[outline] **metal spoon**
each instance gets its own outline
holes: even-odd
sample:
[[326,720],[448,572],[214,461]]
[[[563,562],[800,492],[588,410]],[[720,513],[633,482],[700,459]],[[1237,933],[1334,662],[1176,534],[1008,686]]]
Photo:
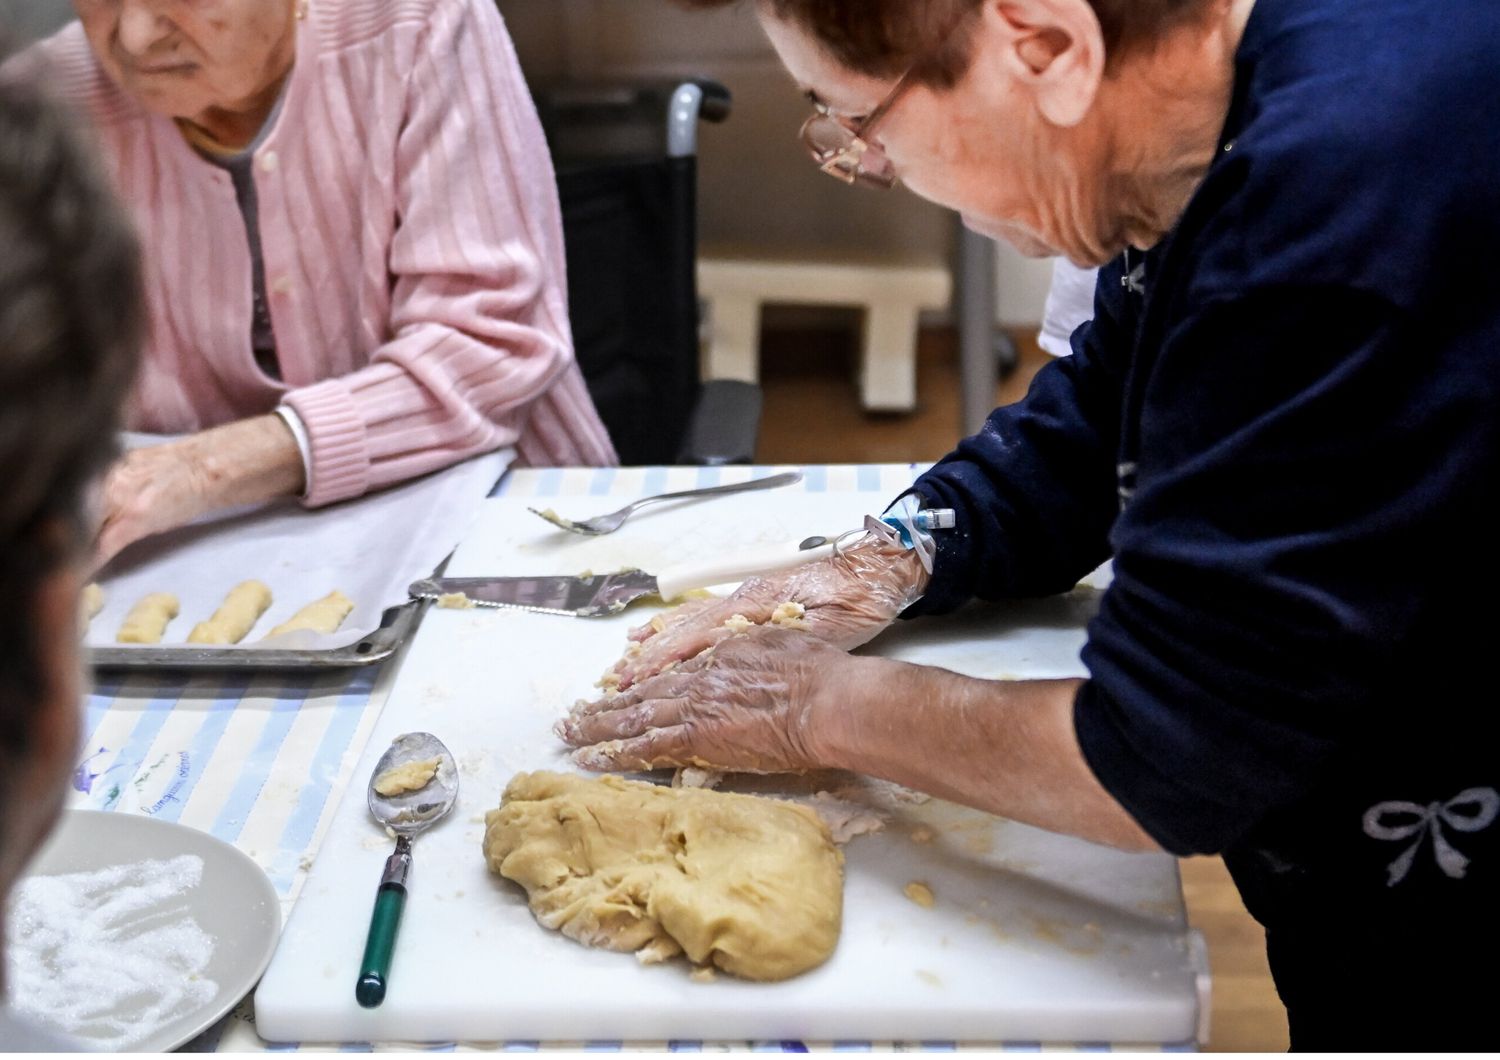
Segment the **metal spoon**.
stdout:
[[776,488],[794,484],[802,479],[802,472],[790,472],[738,483],[667,493],[640,499],[615,512],[580,521],[570,520],[549,509],[543,510],[527,509],[559,528],[575,533],[594,536],[610,533],[617,529],[640,507],[662,501]]
[[[375,766],[368,789],[367,803],[373,817],[397,836],[395,852],[387,859],[377,894],[355,993],[358,1004],[369,1009],[380,1005],[385,997],[394,948],[406,897],[407,882],[412,866],[411,839],[448,814],[459,795],[457,766],[449,750],[431,733],[408,733],[397,737]],[[375,784],[397,767],[438,759],[436,771],[423,787],[391,795],[380,795]]]

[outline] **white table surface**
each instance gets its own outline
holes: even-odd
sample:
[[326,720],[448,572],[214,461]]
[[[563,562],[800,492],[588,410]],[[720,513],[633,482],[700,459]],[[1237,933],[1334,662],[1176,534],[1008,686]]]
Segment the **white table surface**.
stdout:
[[[382,666],[322,675],[207,675],[137,674],[102,679],[87,700],[84,748],[70,805],[157,816],[197,827],[237,845],[265,868],[282,897],[284,910],[293,912],[362,756],[371,752],[371,736],[403,664],[404,655]],[[520,469],[509,474],[496,492],[503,497],[537,499],[570,515],[593,514],[640,495],[773,473],[779,468]],[[880,1051],[969,1049],[1110,1048],[1104,1042],[872,1042],[634,1042],[604,1041],[463,1043],[459,1049],[633,1048]],[[920,469],[907,464],[807,467],[803,491],[862,493],[872,512],[909,484]],[[1060,637],[1036,658],[1010,660],[1003,668],[1014,676],[1053,673],[1076,663],[1087,601],[1063,599],[1046,604],[1038,620]],[[986,660],[924,622],[888,634],[887,653],[972,670]],[[297,1048],[267,1043],[256,1036],[248,1004],[189,1048],[230,1051]],[[1196,934],[1183,933],[1199,972],[1189,987],[1201,1014],[1207,1012],[1207,973]],[[1152,914],[1166,921],[1181,921],[1183,910],[1179,888]],[[998,613],[986,635],[1004,640],[1023,631]],[[1191,1049],[1193,1041],[1145,1043],[1148,1048]],[[417,637],[435,635],[433,624],[424,624]],[[340,1046],[301,1046],[312,1051]]]

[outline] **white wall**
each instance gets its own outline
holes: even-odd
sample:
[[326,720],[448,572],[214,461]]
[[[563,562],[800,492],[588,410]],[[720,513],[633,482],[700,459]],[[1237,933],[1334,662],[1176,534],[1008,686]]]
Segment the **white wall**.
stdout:
[[1036,325],[1040,323],[1052,273],[1051,259],[1027,259],[1006,244],[1000,242],[997,246],[997,321],[1007,325]]
[[[765,41],[748,2],[715,12],[686,12],[664,0],[498,0],[529,76],[537,84],[559,80],[704,75],[725,83],[734,95],[734,111],[727,124],[703,127],[700,148],[700,223],[703,242],[777,253],[859,258],[898,257],[947,260],[952,252],[956,222],[951,214],[902,191],[887,193],[848,188],[819,173],[807,160],[795,136],[809,110]],[[1046,262],[1027,261],[1003,246],[998,257],[997,316],[1002,323],[1033,324],[1040,320],[1050,269]]]
[[0,0],[0,48],[18,47],[47,35],[59,28],[74,16],[70,0]]

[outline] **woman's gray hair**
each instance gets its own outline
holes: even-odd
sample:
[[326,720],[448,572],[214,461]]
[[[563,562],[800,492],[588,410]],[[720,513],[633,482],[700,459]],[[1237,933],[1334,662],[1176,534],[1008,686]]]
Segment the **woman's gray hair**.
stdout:
[[31,712],[44,693],[32,615],[41,580],[86,547],[91,525],[83,510],[85,490],[116,454],[121,406],[134,377],[143,319],[143,300],[137,241],[104,176],[63,111],[32,86],[0,80],[0,601],[0,752],[24,750]]

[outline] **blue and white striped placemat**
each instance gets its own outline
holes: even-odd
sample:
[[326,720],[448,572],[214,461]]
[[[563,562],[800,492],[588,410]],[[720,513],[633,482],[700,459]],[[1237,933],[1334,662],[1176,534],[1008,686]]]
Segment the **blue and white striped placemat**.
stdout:
[[84,755],[72,778],[71,808],[137,813],[190,826],[237,846],[266,870],[288,910],[302,883],[326,823],[360,755],[388,688],[390,667],[376,666],[303,675],[194,674],[159,672],[104,675],[86,699]]

